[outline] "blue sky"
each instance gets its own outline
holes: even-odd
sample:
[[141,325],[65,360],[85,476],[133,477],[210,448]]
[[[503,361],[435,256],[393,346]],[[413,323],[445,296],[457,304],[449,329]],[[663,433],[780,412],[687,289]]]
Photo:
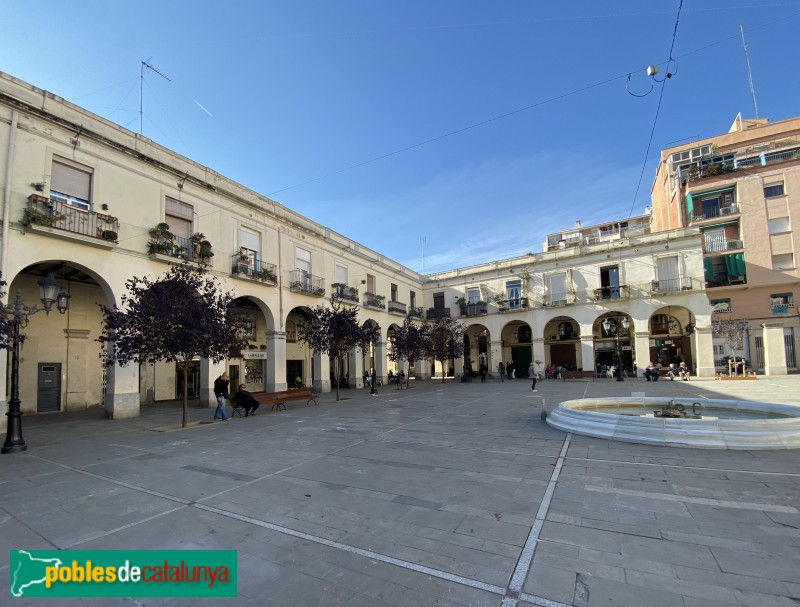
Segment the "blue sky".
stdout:
[[793,45],[800,27],[800,1],[683,0],[670,66],[675,76],[659,84],[646,76],[646,66],[659,63],[662,79],[667,67],[680,0],[565,1],[551,4],[526,0],[496,2],[461,0],[193,1],[154,2],[2,0],[3,34],[0,38],[0,69],[138,132],[141,63],[144,59],[172,80],[147,70],[142,91],[142,134],[414,269],[422,269],[420,238],[425,238],[425,271],[438,271],[541,250],[546,233],[642,213],[648,202],[659,151],[671,144],[726,132],[737,114],[755,115],[739,28],[744,27],[760,116],[776,121],[798,115],[799,82]]

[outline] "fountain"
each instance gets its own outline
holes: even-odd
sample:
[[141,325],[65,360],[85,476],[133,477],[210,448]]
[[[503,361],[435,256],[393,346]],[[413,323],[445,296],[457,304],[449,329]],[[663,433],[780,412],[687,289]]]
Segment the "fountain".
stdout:
[[552,427],[563,431],[613,440],[667,446],[724,449],[783,449],[800,448],[800,406],[749,401],[710,399],[697,400],[689,398],[682,401],[660,397],[621,397],[617,398],[592,398],[565,401],[546,415],[546,421]]

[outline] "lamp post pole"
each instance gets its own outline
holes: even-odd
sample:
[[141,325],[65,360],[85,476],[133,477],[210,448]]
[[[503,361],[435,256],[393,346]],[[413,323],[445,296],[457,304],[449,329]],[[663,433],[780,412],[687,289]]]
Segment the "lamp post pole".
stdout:
[[624,380],[622,376],[622,364],[621,353],[620,336],[620,332],[621,331],[617,330],[616,335],[616,342],[617,364],[617,374],[616,381],[620,382]]
[[[6,438],[0,453],[5,454],[23,452],[28,449],[22,434],[21,403],[19,396],[19,351],[20,345],[24,338],[19,332],[23,322],[27,322],[27,317],[41,311],[36,305],[30,307],[23,304],[21,291],[17,290],[13,304],[4,305],[0,304],[0,311],[5,314],[13,316],[11,322],[12,326],[11,347],[12,358],[11,371],[11,391],[8,409],[6,414],[8,418]],[[62,314],[67,311],[70,297],[57,283],[51,273],[37,282],[45,312],[48,315],[54,302],[58,310]]]

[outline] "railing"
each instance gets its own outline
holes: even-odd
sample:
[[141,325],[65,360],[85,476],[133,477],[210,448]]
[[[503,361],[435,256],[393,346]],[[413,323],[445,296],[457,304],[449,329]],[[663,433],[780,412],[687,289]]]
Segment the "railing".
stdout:
[[341,283],[333,283],[331,286],[332,290],[332,294],[336,299],[358,303],[359,299],[359,292],[357,288]]
[[710,288],[724,286],[747,284],[746,276],[741,276],[722,274],[717,274],[711,279],[705,281],[706,288]]
[[543,305],[550,307],[557,307],[569,305],[576,303],[576,297],[575,293],[569,292],[557,293],[545,294],[543,297]]
[[743,241],[739,240],[717,240],[709,239],[704,244],[704,249],[706,253],[714,253],[721,252],[743,248]]
[[488,309],[487,302],[480,301],[478,302],[471,303],[460,307],[461,315],[467,317],[485,315],[488,313]]
[[593,300],[598,301],[624,299],[630,298],[630,289],[628,285],[621,285],[617,286],[607,286],[598,288],[593,290]]
[[400,314],[405,315],[407,308],[406,304],[399,302],[390,300],[388,303],[388,312]]
[[23,220],[24,225],[33,224],[62,230],[115,243],[118,241],[119,223],[116,217],[74,207],[54,198],[49,199],[37,194],[33,194],[28,197],[28,203]]
[[426,312],[426,319],[430,320],[434,320],[440,318],[450,317],[451,316],[449,308],[428,308]]
[[408,310],[408,315],[413,318],[424,319],[425,315],[425,309],[422,307],[417,307],[411,306]]
[[367,307],[379,309],[386,309],[385,297],[373,293],[365,292],[364,295],[363,305]]
[[652,280],[650,290],[652,294],[662,294],[671,293],[689,290],[693,290],[694,285],[691,277],[680,277],[680,278]]
[[249,257],[244,257],[237,253],[231,256],[231,273],[240,276],[247,276],[256,279],[275,284],[277,283],[277,265],[263,262],[258,259],[254,260]]
[[529,306],[529,301],[527,297],[523,297],[519,298],[515,298],[502,300],[497,301],[500,312],[506,312],[527,309]]
[[147,244],[147,250],[148,254],[159,254],[174,258],[206,265],[210,265],[210,256],[200,256],[200,245],[189,239],[172,235],[170,238],[160,237],[151,237]]
[[289,287],[291,291],[304,293],[316,296],[325,296],[324,280],[321,278],[310,274],[302,270],[294,270],[289,272],[290,278],[290,282]]
[[692,221],[701,221],[715,218],[717,217],[731,215],[740,213],[740,208],[738,203],[735,203],[720,207],[709,208],[700,213],[694,213],[692,217]]

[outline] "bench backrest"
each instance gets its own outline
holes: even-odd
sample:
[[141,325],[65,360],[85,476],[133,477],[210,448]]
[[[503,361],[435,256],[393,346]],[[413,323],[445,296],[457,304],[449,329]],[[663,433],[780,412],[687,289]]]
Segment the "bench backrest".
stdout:
[[272,392],[259,392],[251,394],[262,404],[281,400],[282,399],[309,399],[313,396],[310,389],[305,388],[303,389],[294,389]]

